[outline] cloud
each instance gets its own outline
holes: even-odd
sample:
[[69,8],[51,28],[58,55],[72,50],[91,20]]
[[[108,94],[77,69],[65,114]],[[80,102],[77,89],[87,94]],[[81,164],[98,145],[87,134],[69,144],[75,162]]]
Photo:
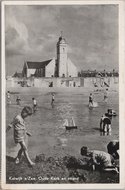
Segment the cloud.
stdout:
[[8,55],[13,54],[11,55],[18,54],[23,54],[25,52],[29,51],[30,47],[29,49],[28,42],[28,30],[25,24],[21,22],[18,21],[14,15],[12,10],[10,9],[9,8],[8,13],[6,16],[6,29],[5,34],[6,48],[6,52]]
[[6,23],[5,30],[6,28],[6,56],[7,64],[13,64],[13,58],[12,63],[10,56],[21,56],[21,60],[16,58],[22,64],[23,57],[26,61],[27,59],[40,61],[54,57],[56,57],[56,44],[60,35],[60,31],[63,31],[63,34],[66,39],[68,46],[68,54],[71,59],[76,65],[78,67],[83,68],[95,66],[96,67],[102,67],[105,65],[108,67],[118,66],[117,61],[118,63],[118,10],[117,6],[111,5],[82,5],[78,6],[68,5],[32,5],[28,6],[20,5],[7,5],[5,13]]
[[[41,52],[49,46],[54,43],[57,37],[57,36],[54,31],[57,24],[57,14],[59,11],[59,9],[54,9],[54,7],[42,6],[41,5],[39,9],[38,6],[7,6],[6,9],[6,55],[13,55],[22,54],[26,55],[33,54],[35,57],[35,53],[37,55]],[[51,32],[48,33],[46,32],[47,30]]]

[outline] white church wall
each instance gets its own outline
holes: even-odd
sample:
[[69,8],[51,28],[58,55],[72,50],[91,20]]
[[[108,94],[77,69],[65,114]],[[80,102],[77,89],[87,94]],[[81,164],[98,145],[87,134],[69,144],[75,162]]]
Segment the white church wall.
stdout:
[[66,78],[67,76],[67,54],[63,54],[60,56],[59,63],[59,77],[62,77],[64,74]]
[[55,59],[51,59],[53,60],[46,66],[46,71],[45,75],[46,77],[50,77],[54,76],[55,70]]
[[27,69],[27,77],[31,77],[30,76],[35,74],[36,69]]
[[78,72],[76,67],[72,62],[70,59],[67,60],[68,64],[68,76],[75,77],[79,76],[78,75]]

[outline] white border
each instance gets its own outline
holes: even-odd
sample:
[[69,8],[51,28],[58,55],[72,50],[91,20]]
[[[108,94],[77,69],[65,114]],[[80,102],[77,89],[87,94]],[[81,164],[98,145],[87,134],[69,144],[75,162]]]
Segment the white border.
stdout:
[[[124,44],[125,40],[124,36],[125,34],[124,30],[125,14],[125,4],[124,0],[119,0],[101,1],[103,0],[97,1],[86,1],[82,0],[84,1],[3,1],[2,4],[1,18],[2,28],[2,37],[1,35],[2,43],[2,51],[1,56],[2,54],[1,75],[2,87],[1,92],[2,102],[1,100],[2,107],[1,112],[2,110],[2,126],[2,157],[1,168],[2,172],[1,177],[1,185],[3,189],[13,189],[11,190],[18,189],[125,189],[125,165],[124,161],[125,155],[125,139],[124,141],[125,135],[125,131],[124,127],[125,119],[125,97],[124,99],[125,93],[125,66],[124,62],[125,62],[124,56],[125,52]],[[5,9],[5,5],[66,5],[92,5],[97,4],[95,5],[106,4],[115,4],[119,5],[119,74],[120,72],[119,81],[119,127],[120,149],[120,161],[120,183],[118,184],[6,184],[6,151],[6,137],[5,132],[6,124],[6,120],[5,99],[6,83],[5,72],[5,17],[4,13]]]

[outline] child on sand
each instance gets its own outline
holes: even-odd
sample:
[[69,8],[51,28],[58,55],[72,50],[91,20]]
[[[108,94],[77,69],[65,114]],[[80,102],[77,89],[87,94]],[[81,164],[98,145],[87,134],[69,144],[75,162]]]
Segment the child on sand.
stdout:
[[92,170],[96,170],[97,166],[98,167],[104,171],[115,171],[116,173],[120,173],[119,172],[116,166],[113,158],[110,154],[103,151],[95,150],[89,150],[89,148],[87,147],[82,147],[81,150],[81,154],[82,156],[86,156],[90,158],[89,162],[88,163],[89,167],[93,168],[92,169]]
[[24,119],[32,114],[32,108],[28,106],[24,107],[20,115],[17,115],[13,120],[11,124],[9,124],[6,130],[7,133],[13,126],[14,130],[14,139],[15,143],[19,143],[21,147],[19,151],[18,152],[17,156],[15,160],[16,165],[17,164],[21,161],[20,160],[23,153],[25,157],[30,167],[31,166],[35,165],[35,163],[31,161],[30,157],[29,156],[27,151],[28,151],[27,147],[25,143],[25,139],[26,135],[31,136],[31,134],[30,133],[26,131],[25,123]]

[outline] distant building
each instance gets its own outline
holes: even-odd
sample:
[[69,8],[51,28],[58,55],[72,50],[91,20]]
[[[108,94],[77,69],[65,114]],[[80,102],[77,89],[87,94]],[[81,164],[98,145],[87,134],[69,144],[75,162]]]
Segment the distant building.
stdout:
[[68,57],[68,51],[67,44],[65,38],[61,35],[57,43],[57,59],[52,59],[41,62],[36,62],[28,61],[24,63],[23,71],[22,72],[22,76],[27,78],[32,76],[37,77],[76,77],[78,76],[78,72],[76,67],[71,61]]

